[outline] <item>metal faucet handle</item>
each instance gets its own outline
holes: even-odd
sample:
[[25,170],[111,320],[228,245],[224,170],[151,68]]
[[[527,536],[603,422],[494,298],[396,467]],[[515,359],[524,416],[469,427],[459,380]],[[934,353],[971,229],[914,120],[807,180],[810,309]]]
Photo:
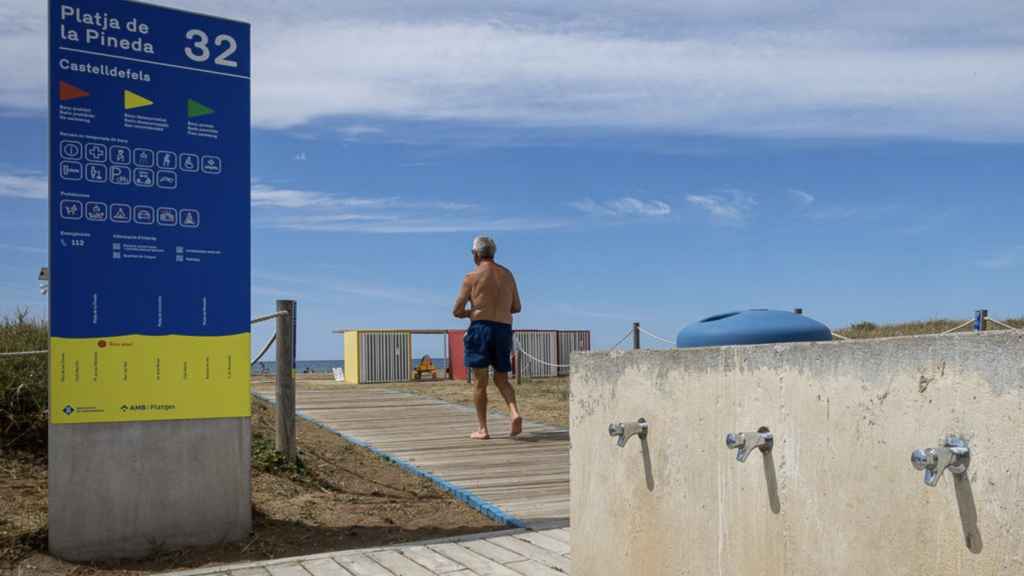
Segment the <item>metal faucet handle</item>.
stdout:
[[630,437],[637,435],[641,440],[646,439],[648,428],[648,424],[644,418],[639,418],[636,422],[618,423],[614,423],[610,424],[608,429],[610,437],[618,437],[617,445],[621,448],[625,446]]
[[763,452],[767,452],[771,450],[773,446],[773,434],[766,428],[762,428],[755,432],[749,432],[731,433],[727,434],[725,439],[727,448],[737,450],[737,461],[744,463],[754,449],[759,449]]
[[967,442],[960,437],[951,435],[944,440],[943,445],[937,448],[918,449],[914,450],[911,456],[911,462],[915,469],[924,472],[924,481],[926,485],[933,487],[937,485],[945,470],[949,469],[955,475],[965,475],[970,462],[970,451]]

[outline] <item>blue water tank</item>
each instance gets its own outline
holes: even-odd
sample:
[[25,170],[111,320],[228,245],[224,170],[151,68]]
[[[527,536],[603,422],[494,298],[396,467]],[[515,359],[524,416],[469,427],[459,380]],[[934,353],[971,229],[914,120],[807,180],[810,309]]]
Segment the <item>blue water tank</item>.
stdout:
[[808,317],[788,311],[760,309],[754,309],[711,316],[683,328],[677,335],[677,347],[681,348],[789,342],[822,341],[832,340],[831,330],[825,325]]

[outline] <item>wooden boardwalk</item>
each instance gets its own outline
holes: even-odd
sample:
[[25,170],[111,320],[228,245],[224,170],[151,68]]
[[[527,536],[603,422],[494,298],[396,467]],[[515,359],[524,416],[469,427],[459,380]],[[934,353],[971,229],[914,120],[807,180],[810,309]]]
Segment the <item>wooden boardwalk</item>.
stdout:
[[175,576],[440,576],[563,576],[570,573],[570,553],[568,528],[540,531],[521,531],[475,535],[443,541],[321,554],[303,557],[207,568],[171,573]]
[[[363,445],[409,469],[428,478],[481,511],[512,526],[541,529],[567,526],[569,521],[569,438],[567,429],[531,422],[524,422],[524,432],[517,440],[505,437],[510,424],[507,415],[495,412],[490,414],[491,441],[475,441],[468,437],[475,427],[475,417],[472,408],[372,385],[316,384],[299,382],[297,386],[296,407],[301,416],[354,442]],[[272,382],[254,380],[254,394],[273,402],[274,391]]]

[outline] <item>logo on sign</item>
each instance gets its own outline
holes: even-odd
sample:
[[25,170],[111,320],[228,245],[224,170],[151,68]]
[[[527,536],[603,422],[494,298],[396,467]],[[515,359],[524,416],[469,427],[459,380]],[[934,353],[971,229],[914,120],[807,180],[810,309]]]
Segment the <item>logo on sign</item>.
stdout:
[[214,156],[203,156],[202,161],[202,172],[208,174],[220,174],[222,166],[220,157]]
[[152,150],[145,148],[136,148],[133,153],[133,162],[136,166],[147,167],[152,167],[154,164],[154,155]]
[[130,206],[126,204],[110,204],[110,219],[112,222],[123,223],[127,223],[131,221],[131,214],[132,210]]
[[189,153],[181,153],[179,159],[180,169],[187,172],[199,172],[199,159],[198,155]]
[[127,185],[131,184],[131,169],[127,166],[115,166],[117,165],[109,167],[110,183],[118,185]]
[[152,187],[154,176],[153,169],[137,168],[134,171],[134,180],[136,186],[145,187]]
[[112,145],[110,148],[110,159],[111,163],[123,165],[130,165],[132,161],[130,148],[124,146]]
[[65,140],[60,143],[60,156],[65,159],[76,160],[81,158],[82,150],[81,142]]
[[153,224],[154,218],[153,209],[148,206],[136,206],[134,209],[134,219],[135,223],[148,225]]
[[177,214],[174,208],[160,207],[158,210],[157,221],[159,225],[168,226],[175,226],[177,223]]
[[67,180],[77,181],[82,179],[82,166],[80,162],[74,161],[62,161],[60,164],[60,174],[62,179]]
[[107,218],[107,208],[106,204],[99,202],[88,202],[86,205],[86,220],[98,222],[105,221]]
[[87,144],[85,149],[86,153],[86,159],[91,162],[105,162],[107,158],[107,149],[103,144],[93,143]]
[[188,228],[197,228],[199,225],[199,214],[198,210],[190,209],[183,209],[179,211],[179,221],[181,226]]
[[82,219],[82,213],[83,211],[81,202],[76,200],[62,200],[60,203],[60,213],[62,218],[70,220],[78,220]]
[[107,167],[102,164],[86,164],[86,177],[87,181],[95,183],[104,183],[107,179]]
[[177,188],[177,173],[175,172],[162,170],[157,172],[157,186],[164,189],[173,189]]

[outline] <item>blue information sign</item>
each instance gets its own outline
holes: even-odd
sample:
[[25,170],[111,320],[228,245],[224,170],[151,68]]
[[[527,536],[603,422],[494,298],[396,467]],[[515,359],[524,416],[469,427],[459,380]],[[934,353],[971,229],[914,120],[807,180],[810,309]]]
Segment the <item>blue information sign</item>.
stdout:
[[49,0],[51,422],[66,423],[245,416],[249,414],[248,383],[250,288],[250,28],[245,23],[122,0]]

